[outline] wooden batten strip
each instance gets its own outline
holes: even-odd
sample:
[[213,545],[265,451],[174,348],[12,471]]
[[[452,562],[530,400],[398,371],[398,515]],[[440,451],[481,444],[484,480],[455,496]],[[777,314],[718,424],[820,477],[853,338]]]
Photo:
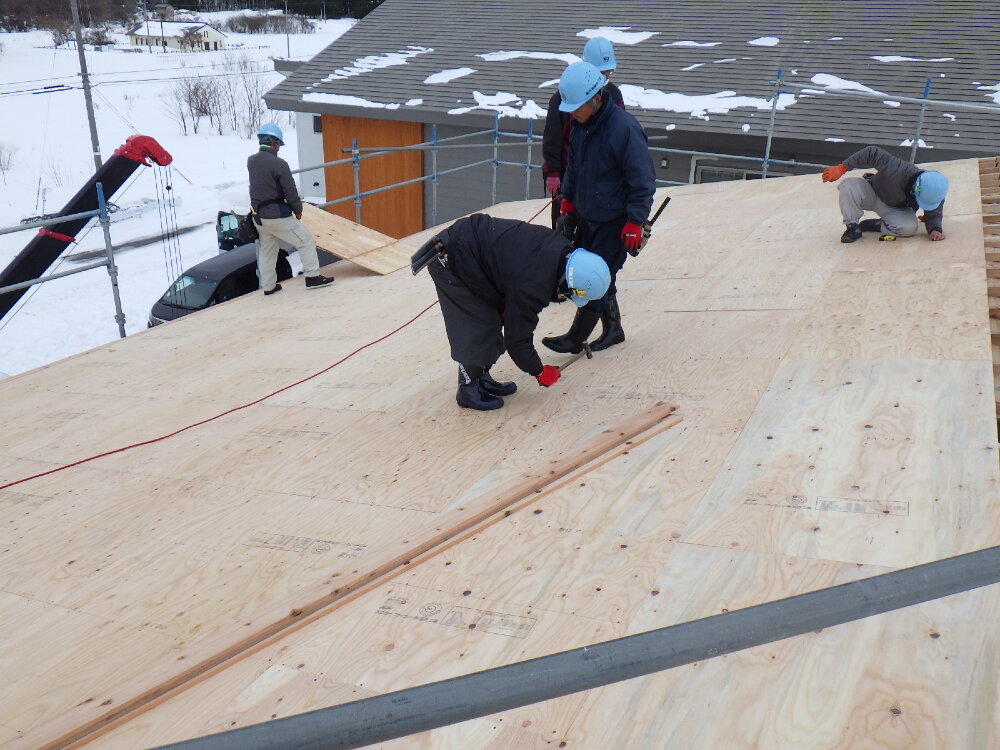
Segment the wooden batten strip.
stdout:
[[1000,285],[997,281],[1000,277],[1000,251],[1000,239],[997,235],[997,231],[1000,226],[1000,213],[995,213],[1000,202],[1000,193],[996,186],[1000,169],[1000,157],[979,160],[984,242],[984,250],[986,265],[985,270],[987,281],[989,323],[994,382],[994,416],[998,421],[998,429],[1000,429]]
[[657,426],[672,426],[682,420],[678,417],[667,420],[678,406],[660,401],[647,410],[601,431],[568,457],[551,462],[547,468],[512,481],[460,507],[435,517],[434,522],[414,531],[410,538],[373,552],[369,560],[335,588],[326,585],[299,592],[294,598],[268,607],[239,625],[236,633],[209,638],[127,680],[103,694],[89,698],[56,719],[2,745],[3,749],[62,750],[80,746],[177,694],[295,630],[326,615],[371,588],[412,567],[416,558],[429,559],[444,549],[457,536],[489,520],[499,520],[512,507],[602,457]]

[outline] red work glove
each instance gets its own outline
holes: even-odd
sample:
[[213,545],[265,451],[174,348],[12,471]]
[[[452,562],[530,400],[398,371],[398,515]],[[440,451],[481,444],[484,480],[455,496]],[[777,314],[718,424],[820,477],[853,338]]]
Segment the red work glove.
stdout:
[[621,237],[624,245],[627,250],[638,250],[640,246],[642,238],[642,231],[641,227],[629,221],[623,227],[621,233]]
[[549,365],[544,365],[541,374],[535,377],[541,386],[549,387],[555,384],[561,376],[561,371],[556,367]]
[[822,182],[834,182],[844,175],[848,170],[844,164],[838,164],[824,169],[822,176]]
[[550,195],[554,195],[558,194],[561,183],[560,177],[557,175],[549,175],[545,181],[545,186],[546,190]]
[[560,206],[560,215],[564,216],[569,214],[576,213],[575,205],[571,200],[562,199]]
[[301,213],[298,213],[294,215],[297,220],[301,220],[302,216],[302,214]]

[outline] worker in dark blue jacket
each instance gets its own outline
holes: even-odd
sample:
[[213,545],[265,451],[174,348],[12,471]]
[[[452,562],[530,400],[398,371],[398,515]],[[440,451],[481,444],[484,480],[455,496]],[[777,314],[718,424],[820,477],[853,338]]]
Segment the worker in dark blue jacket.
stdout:
[[[569,133],[573,118],[569,112],[560,110],[562,99],[558,89],[550,98],[543,132],[542,147],[543,156],[542,173],[546,193],[552,197],[552,227],[556,228],[559,215],[560,200],[558,200],[568,158],[569,140]],[[593,37],[583,47],[583,59],[593,64],[608,80],[601,97],[605,100],[611,99],[619,107],[624,108],[624,99],[620,90],[610,79],[617,66],[613,45],[605,37]]]
[[583,61],[568,66],[560,79],[559,87],[563,102],[560,108],[571,113],[575,123],[572,128],[568,164],[562,187],[561,215],[576,225],[573,245],[586,248],[604,258],[611,272],[611,283],[606,296],[579,309],[568,332],[562,336],[543,338],[543,344],[551,350],[564,353],[579,353],[599,320],[603,322],[602,335],[590,345],[593,350],[606,349],[625,340],[616,294],[615,277],[623,265],[628,251],[638,251],[642,241],[642,226],[648,219],[655,189],[655,172],[642,127],[632,115],[606,101],[602,95],[606,77],[590,63]]

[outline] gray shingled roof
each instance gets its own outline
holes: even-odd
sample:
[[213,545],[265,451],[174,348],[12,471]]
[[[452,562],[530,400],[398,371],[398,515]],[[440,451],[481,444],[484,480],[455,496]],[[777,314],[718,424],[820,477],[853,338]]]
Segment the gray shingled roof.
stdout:
[[[481,55],[504,50],[579,55],[586,40],[579,32],[610,26],[655,34],[636,44],[615,43],[619,65],[614,80],[625,89],[628,107],[651,133],[672,129],[738,135],[765,135],[768,123],[772,81],[778,68],[788,82],[808,85],[816,74],[835,76],[895,96],[921,97],[927,77],[932,79],[931,98],[982,104],[1000,103],[1000,28],[1000,2],[977,0],[804,0],[745,2],[738,0],[566,0],[389,0],[266,95],[270,108],[478,126],[491,122],[493,113],[481,108],[457,115],[453,111],[476,106],[473,91],[489,97],[504,92],[516,95],[512,106],[543,113],[557,79],[566,63],[559,59],[486,60]],[[800,90],[788,89],[797,98],[776,115],[779,137],[898,145],[914,133],[916,107],[820,94],[803,96]],[[927,112],[922,138],[930,147],[1000,154],[1000,113],[930,107]],[[650,91],[641,104],[629,103],[629,85],[668,94],[712,96],[727,91],[765,103],[700,113],[666,111],[663,98]],[[362,58],[396,53],[406,63],[367,70]],[[477,71],[444,83],[424,83],[428,76],[461,67]],[[390,109],[355,105],[315,94],[331,94],[394,106]],[[504,128],[524,130],[526,119],[504,119]],[[772,45],[748,43],[763,37],[778,38]],[[714,46],[679,46],[682,41]],[[872,56],[903,58],[879,61]],[[343,77],[329,78],[338,69]]]

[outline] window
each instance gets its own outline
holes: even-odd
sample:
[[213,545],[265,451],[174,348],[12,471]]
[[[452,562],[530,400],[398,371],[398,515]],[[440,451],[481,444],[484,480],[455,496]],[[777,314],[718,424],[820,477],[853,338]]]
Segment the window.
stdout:
[[216,288],[217,282],[212,280],[183,275],[174,282],[160,300],[164,304],[187,309],[200,309],[206,306]]
[[[695,183],[704,183],[736,180],[761,179],[763,176],[761,171],[747,169],[712,166],[697,166],[696,171]],[[775,172],[769,170],[769,175],[773,177],[783,176],[779,173]]]
[[313,115],[313,133],[322,133],[322,117],[318,115]]

